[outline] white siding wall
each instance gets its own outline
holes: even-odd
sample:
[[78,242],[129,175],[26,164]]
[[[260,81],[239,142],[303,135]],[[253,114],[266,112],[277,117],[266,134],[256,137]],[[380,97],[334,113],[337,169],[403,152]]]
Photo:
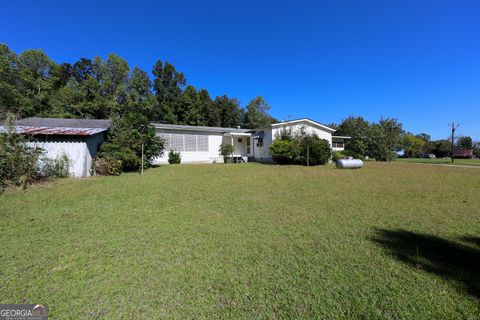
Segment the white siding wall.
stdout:
[[96,155],[99,146],[104,140],[104,135],[102,133],[89,137],[49,136],[41,137],[37,142],[29,142],[28,144],[33,147],[39,147],[43,149],[45,153],[44,154],[47,158],[55,159],[59,157],[63,154],[67,155],[70,161],[70,166],[69,170],[72,177],[83,177],[90,176],[90,172],[92,160]]
[[301,124],[297,124],[289,126],[279,126],[274,128],[273,131],[273,135],[274,139],[278,133],[279,135],[284,127],[291,128],[293,134],[294,133],[299,131],[303,128],[305,128],[305,130],[308,134],[312,134],[314,133],[318,135],[321,139],[324,139],[328,141],[330,146],[332,145],[332,135],[330,132],[322,130],[316,127],[311,126],[306,123],[299,123]]
[[326,139],[331,147],[332,143],[332,134],[319,128],[312,126],[307,123],[296,123],[292,125],[277,126],[270,129],[268,128],[264,130],[263,147],[257,147],[257,140],[255,140],[254,148],[255,152],[254,155],[256,161],[267,162],[271,162],[272,158],[269,151],[269,147],[274,140],[279,136],[281,132],[284,128],[291,129],[293,133],[298,131],[304,128],[307,133],[311,134],[315,133],[322,139]]
[[[208,139],[208,151],[180,151],[181,155],[181,163],[214,163],[223,162],[223,158],[219,155],[219,148],[222,143],[223,136],[222,133],[202,132],[197,131],[181,130],[171,130],[163,129],[161,130],[157,130],[157,135],[161,136],[165,134],[170,134],[169,138],[170,137],[174,136],[179,139],[182,139],[183,135],[205,135]],[[163,156],[158,158],[153,161],[157,164],[164,164],[168,163],[168,155],[169,151],[168,146],[164,151]]]
[[257,146],[258,142],[258,139],[253,140],[253,155],[256,161],[263,162],[270,162],[273,160],[269,151],[269,147],[273,141],[272,130],[271,128],[265,128],[263,131],[263,146]]

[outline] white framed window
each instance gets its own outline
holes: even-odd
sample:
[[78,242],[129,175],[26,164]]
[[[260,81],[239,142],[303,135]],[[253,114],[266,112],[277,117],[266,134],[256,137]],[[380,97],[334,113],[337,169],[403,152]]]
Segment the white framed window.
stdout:
[[344,142],[332,142],[332,148],[344,148]]

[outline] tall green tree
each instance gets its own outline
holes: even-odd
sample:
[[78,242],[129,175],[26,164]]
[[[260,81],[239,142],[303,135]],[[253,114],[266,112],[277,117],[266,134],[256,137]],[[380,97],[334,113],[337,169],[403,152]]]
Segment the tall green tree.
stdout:
[[158,60],[153,69],[153,73],[155,77],[154,82],[154,88],[157,101],[157,105],[152,115],[153,120],[154,120],[166,123],[177,123],[178,119],[178,115],[177,113],[183,89],[186,84],[186,79],[183,73],[177,71],[173,65],[168,62],[162,63],[162,61]]
[[418,157],[420,154],[424,153],[424,149],[427,144],[427,141],[419,136],[418,135],[416,136],[412,134],[405,134],[402,138],[402,145],[404,152],[404,156],[408,158]]
[[403,131],[403,125],[394,118],[382,118],[379,122],[371,125],[367,134],[367,155],[378,161],[391,161],[396,157],[395,153],[401,146],[400,142]]
[[104,119],[109,117],[111,113],[110,105],[107,101],[103,86],[102,62],[99,57],[95,57],[93,61],[89,59],[83,58],[73,64],[71,73],[72,75],[64,88],[57,93],[58,97],[56,105],[60,105],[55,109],[60,110],[63,103],[63,108],[73,117],[78,118],[91,118]]
[[4,118],[9,112],[17,115],[18,116],[24,116],[30,112],[33,108],[31,101],[26,97],[25,92],[24,83],[21,77],[18,57],[15,52],[9,49],[7,45],[0,44],[0,120]]
[[58,66],[41,50],[35,50],[31,49],[25,51],[20,54],[19,59],[20,73],[23,84],[24,95],[30,100],[30,109],[26,110],[24,108],[24,116],[31,116],[35,115],[40,116],[48,116],[51,110],[49,102],[54,86],[55,81],[52,76],[54,74],[53,70]]
[[220,127],[234,127],[241,126],[242,113],[242,109],[240,108],[239,103],[237,99],[231,98],[225,95],[217,97],[214,101],[214,105],[215,109],[219,112],[220,118]]
[[221,126],[220,114],[209,94],[209,92],[205,89],[201,89],[198,94],[199,103],[201,112],[204,118],[204,125],[208,126],[219,127]]
[[349,116],[348,118],[344,119],[338,127],[337,135],[348,136],[352,138],[345,141],[345,149],[350,151],[356,154],[363,156],[367,155],[368,145],[368,135],[369,131],[370,123],[362,117]]
[[70,77],[65,86],[57,90],[53,103],[56,114],[60,114],[62,109],[73,117],[86,118],[94,118],[103,119],[108,118],[115,114],[123,114],[128,111],[129,103],[128,91],[130,78],[129,77],[130,72],[128,64],[124,59],[112,53],[104,60],[97,56],[93,60],[82,58],[69,68]]
[[438,158],[443,158],[449,156],[451,153],[451,141],[446,139],[442,140],[432,141],[433,147],[432,153]]
[[179,106],[177,112],[177,120],[179,124],[192,125],[196,125],[198,126],[205,125],[205,120],[201,104],[199,95],[197,91],[193,86],[189,85],[185,89],[179,102]]
[[268,113],[271,107],[270,106],[263,97],[259,96],[253,99],[247,104],[246,109],[243,115],[243,127],[252,129],[264,127],[270,124],[275,121]]
[[472,149],[473,147],[473,141],[471,137],[467,136],[462,136],[458,138],[456,144],[457,148],[464,149],[462,150],[468,149]]
[[124,112],[137,112],[145,116],[150,117],[156,102],[151,90],[152,84],[146,72],[137,67],[135,67],[131,73],[128,83],[127,90],[127,107]]
[[102,85],[102,90],[106,100],[108,101],[109,109],[115,113],[123,113],[127,104],[127,88],[129,80],[130,69],[127,62],[122,58],[112,53],[110,53],[106,61],[100,61],[100,65],[101,69],[100,73]]

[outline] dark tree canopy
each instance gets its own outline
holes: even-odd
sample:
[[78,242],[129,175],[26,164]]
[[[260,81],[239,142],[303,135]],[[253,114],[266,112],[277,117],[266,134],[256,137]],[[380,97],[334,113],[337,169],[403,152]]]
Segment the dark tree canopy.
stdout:
[[370,123],[362,117],[349,116],[348,118],[344,119],[338,127],[338,132],[337,130],[336,135],[348,136],[352,138],[345,141],[345,149],[349,150],[356,154],[364,156],[367,154],[368,143],[367,139]]
[[238,100],[233,98],[233,99],[224,95],[216,98],[213,103],[214,107],[219,114],[220,122],[220,126],[225,127],[234,127],[241,126],[242,113],[242,109],[240,108]]
[[186,84],[186,79],[183,73],[176,71],[175,67],[168,62],[162,63],[162,61],[158,60],[153,69],[153,75],[155,76],[154,85],[155,93],[157,100],[157,105],[153,114],[153,119],[161,122],[170,123],[177,123],[179,119],[178,118],[180,98],[181,98],[183,88]]
[[471,137],[467,136],[462,136],[457,139],[456,147],[460,149],[473,149],[473,141]]
[[213,99],[206,89],[198,90],[187,82],[185,75],[168,62],[157,61],[153,68],[152,76],[135,66],[132,70],[126,60],[112,53],[105,60],[99,57],[90,58],[82,57],[74,63],[56,63],[40,50],[27,50],[18,55],[6,45],[0,43],[0,119],[10,112],[20,117],[38,116],[42,117],[95,118],[103,119],[121,116],[134,112],[146,117],[150,121],[177,124],[230,127],[243,126],[252,128],[275,121],[268,113],[270,106],[263,98],[257,97],[250,102],[244,112],[237,99],[222,95]]
[[277,122],[276,119],[272,118],[268,113],[271,107],[270,106],[263,97],[259,96],[250,101],[247,105],[245,111],[243,115],[243,126],[250,129],[261,128],[266,126],[272,123]]
[[401,123],[396,118],[381,118],[378,123],[371,123],[367,121],[362,117],[358,117],[350,116],[342,121],[338,128],[336,135],[342,135],[351,137],[351,139],[347,139],[345,143],[345,148],[346,152],[356,157],[362,157],[367,156],[373,158],[378,161],[392,161],[396,156],[395,151],[401,149],[402,145],[403,128]]

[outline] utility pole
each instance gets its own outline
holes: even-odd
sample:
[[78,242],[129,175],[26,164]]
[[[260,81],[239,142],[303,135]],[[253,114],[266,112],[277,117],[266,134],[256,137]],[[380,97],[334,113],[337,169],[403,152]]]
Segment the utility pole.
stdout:
[[454,148],[455,132],[459,125],[453,122],[450,124],[451,130],[451,162],[454,163]]

